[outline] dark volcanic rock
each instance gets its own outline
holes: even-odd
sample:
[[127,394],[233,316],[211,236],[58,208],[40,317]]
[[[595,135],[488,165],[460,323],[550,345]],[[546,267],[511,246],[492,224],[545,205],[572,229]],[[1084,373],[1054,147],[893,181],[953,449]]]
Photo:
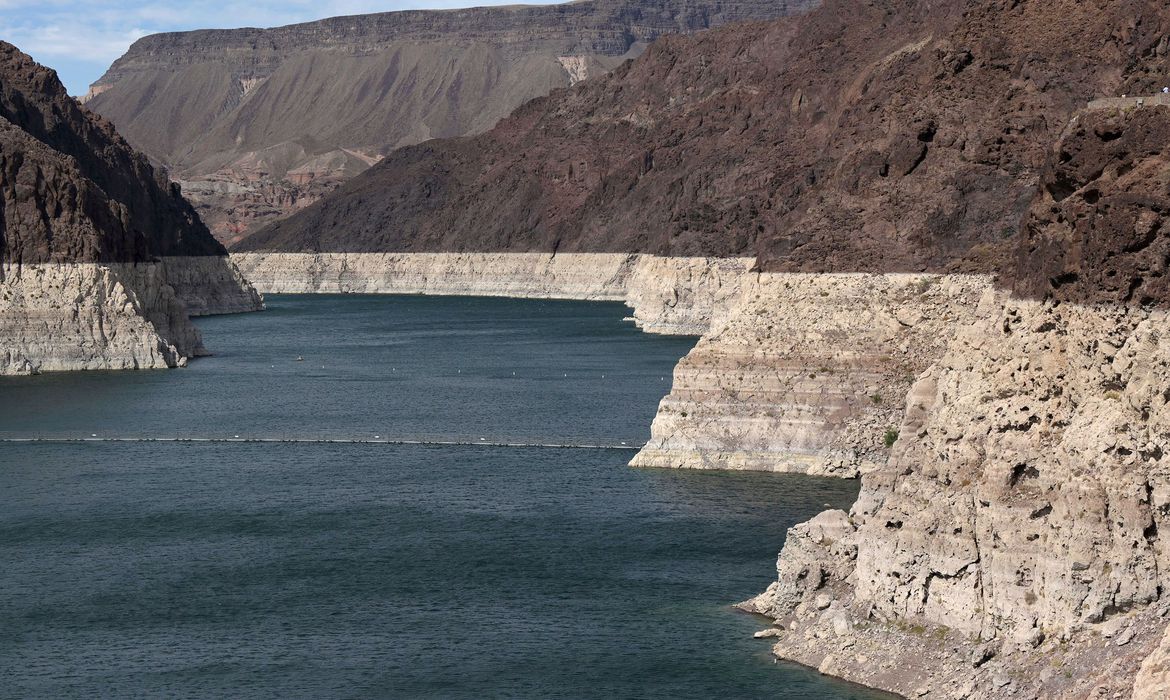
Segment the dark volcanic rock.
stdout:
[[68,95],[55,74],[9,44],[0,41],[0,262],[26,264],[52,262],[139,262],[159,256],[205,256],[226,254],[178,191],[140,155],[118,136],[109,122],[83,109]]
[[1078,116],[1054,150],[1023,228],[1011,281],[1017,294],[1083,303],[1129,303],[1145,305],[1170,303],[1170,223],[1170,106],[1093,109]]
[[1166,71],[1170,8],[1151,0],[1021,2],[1017,0],[833,0],[800,17],[727,27],[691,37],[665,37],[638,59],[605,77],[527,104],[490,132],[473,138],[439,140],[398,151],[326,200],[253,236],[238,249],[291,251],[472,250],[640,251],[673,255],[758,253],[765,269],[783,271],[998,270],[1008,258],[1051,146],[1074,113],[1094,97],[1155,91]]
[[557,5],[494,7],[447,11],[410,11],[343,17],[271,29],[208,30],[155,35],[138,40],[91,89],[89,106],[112,119],[133,144],[171,169],[221,240],[237,240],[262,223],[302,208],[399,146],[485,131],[525,101],[614,68],[662,34],[691,32],[734,21],[771,18],[809,9],[817,0],[590,0]]

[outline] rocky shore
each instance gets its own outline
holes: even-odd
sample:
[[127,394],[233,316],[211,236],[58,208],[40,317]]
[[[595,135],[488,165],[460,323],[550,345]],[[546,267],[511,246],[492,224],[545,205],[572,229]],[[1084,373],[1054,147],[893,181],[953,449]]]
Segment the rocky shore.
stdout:
[[0,269],[0,375],[75,370],[167,368],[185,365],[189,358],[207,354],[197,329],[189,322],[185,307],[167,281],[167,270],[160,263],[114,264],[75,264],[3,265]]
[[671,258],[621,253],[561,254],[536,253],[235,253],[232,260],[261,293],[343,293],[455,295],[612,301],[624,301],[633,308],[633,320],[648,333],[699,335],[706,331],[714,317],[725,311],[737,298],[753,262],[751,258]]
[[263,309],[262,299],[245,280],[178,191],[142,155],[134,152],[109,123],[84,110],[69,96],[55,74],[9,44],[0,41],[0,375],[49,371],[173,367],[207,352],[188,316]]

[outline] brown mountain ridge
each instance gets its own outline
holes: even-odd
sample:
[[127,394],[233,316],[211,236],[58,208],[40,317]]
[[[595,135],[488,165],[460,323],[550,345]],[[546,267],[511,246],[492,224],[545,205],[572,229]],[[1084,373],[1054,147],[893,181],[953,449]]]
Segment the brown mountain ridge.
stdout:
[[398,147],[436,138],[483,132],[527,100],[613,68],[663,34],[696,31],[740,20],[769,18],[809,9],[816,0],[588,0],[558,5],[492,7],[445,11],[407,11],[335,18],[271,29],[206,30],[148,36],[135,43],[91,89],[87,105],[114,121],[131,142],[169,169],[219,238],[236,241],[264,223],[303,207]]
[[890,0],[867,2],[833,0],[804,15],[767,22],[734,25],[691,37],[663,37],[636,61],[600,78],[528,103],[485,135],[437,140],[399,150],[327,199],[235,246],[239,251],[633,251],[672,255],[759,254],[763,269],[779,271],[994,271],[1006,268],[1050,152],[1073,116],[1097,96],[1154,93],[1166,78],[1170,9],[1149,0],[1113,0],[1104,3],[965,0]]

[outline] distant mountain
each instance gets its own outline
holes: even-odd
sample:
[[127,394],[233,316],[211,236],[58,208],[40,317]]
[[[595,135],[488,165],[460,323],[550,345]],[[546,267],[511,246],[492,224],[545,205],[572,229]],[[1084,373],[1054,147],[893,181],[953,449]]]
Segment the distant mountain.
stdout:
[[96,82],[85,99],[89,107],[111,119],[130,142],[170,169],[220,240],[236,241],[261,225],[305,206],[398,147],[431,139],[484,132],[525,101],[614,68],[663,34],[701,30],[730,22],[776,17],[810,9],[817,0],[588,0],[560,5],[496,7],[446,11],[407,11],[336,18],[272,29],[209,30],[155,35],[141,39]]
[[1159,2],[1124,0],[1097,3],[880,0],[865,3],[832,0],[799,17],[725,27],[690,37],[664,37],[635,62],[601,78],[526,104],[488,133],[470,138],[438,140],[399,150],[331,196],[291,218],[272,225],[238,246],[239,250],[320,251],[421,251],[454,250],[628,251],[675,255],[759,254],[763,268],[778,271],[995,270],[1010,261],[1021,220],[1029,207],[1052,147],[1076,111],[1098,96],[1154,93],[1165,79],[1170,11]]

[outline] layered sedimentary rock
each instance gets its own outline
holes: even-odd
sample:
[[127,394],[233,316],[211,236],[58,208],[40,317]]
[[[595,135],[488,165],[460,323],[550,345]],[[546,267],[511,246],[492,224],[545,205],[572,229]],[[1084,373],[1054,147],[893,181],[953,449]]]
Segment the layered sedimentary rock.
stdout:
[[70,370],[167,368],[185,365],[189,358],[206,354],[197,329],[187,321],[186,309],[167,282],[167,272],[160,263],[0,265],[0,375]]
[[903,397],[914,378],[940,356],[953,330],[968,322],[979,298],[990,286],[989,278],[974,276],[763,273],[748,280],[735,303],[677,366],[671,392],[662,402],[652,427],[651,439],[631,463],[636,466],[762,470],[854,477],[883,465],[902,419]]
[[1165,455],[1170,442],[1170,315],[1165,287],[1168,251],[1166,131],[1170,128],[1170,107],[1100,105],[1075,116],[1055,146],[1021,231],[1015,261],[1001,279],[1015,290],[985,294],[972,322],[956,329],[943,356],[920,376],[909,393],[899,439],[887,464],[863,477],[861,497],[850,512],[829,512],[791,530],[778,562],[778,581],[747,607],[778,619],[784,628],[776,653],[860,682],[912,695],[925,688],[938,697],[1160,697],[1166,686],[1167,568],[1170,473]]
[[167,284],[171,286],[190,316],[198,316],[249,312],[263,309],[263,297],[227,255],[215,256],[169,256],[160,258],[160,262],[165,271]]
[[1127,695],[1139,665],[1161,638],[1165,627],[1166,543],[1161,536],[1170,513],[1170,475],[1162,458],[1170,436],[1170,410],[1164,379],[1170,367],[1170,320],[1166,312],[1015,300],[999,292],[985,296],[974,323],[959,328],[941,360],[919,378],[909,395],[901,436],[887,465],[864,476],[860,499],[850,513],[831,512],[792,530],[778,564],[779,579],[752,607],[780,620],[788,628],[776,646],[779,654],[858,681],[908,694],[927,687],[938,697],[1097,697],[1097,687]]
[[461,253],[330,253],[314,254],[282,253],[240,253],[232,258],[261,291],[268,293],[358,293],[460,295],[624,301],[634,309],[633,318],[647,332],[682,335],[699,335],[706,331],[712,320],[734,302],[754,262],[750,259],[667,258],[631,254]]
[[260,309],[261,299],[242,277],[178,191],[155,172],[144,157],[134,152],[107,122],[85,111],[66,94],[56,75],[10,45],[0,42],[0,264],[3,268],[0,297],[0,373],[79,369],[175,366],[204,351],[197,331],[188,320],[189,308],[201,314]]
[[367,168],[398,146],[485,131],[523,102],[612,69],[662,34],[695,31],[729,22],[776,17],[810,8],[816,0],[591,0],[560,5],[473,8],[453,11],[411,11],[342,17],[270,29],[209,30],[153,35],[137,41],[90,90],[86,105],[113,120],[134,145],[171,169],[216,235],[227,242],[247,235],[258,225],[300,209]]

